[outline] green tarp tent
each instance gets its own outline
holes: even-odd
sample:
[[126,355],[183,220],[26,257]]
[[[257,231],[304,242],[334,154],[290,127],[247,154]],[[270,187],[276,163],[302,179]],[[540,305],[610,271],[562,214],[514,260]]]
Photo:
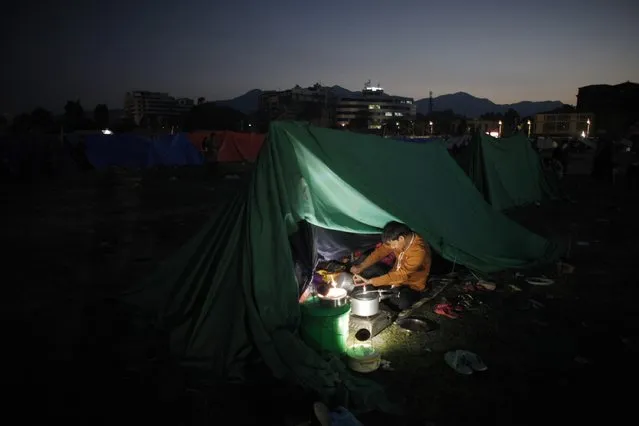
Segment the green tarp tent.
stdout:
[[485,198],[495,209],[504,210],[560,196],[556,178],[550,175],[544,170],[539,156],[525,135],[520,133],[510,137],[498,139],[482,133],[477,133],[463,152],[459,154],[458,162]]
[[205,369],[219,377],[230,380],[241,379],[245,363],[255,348],[276,377],[290,380],[326,395],[336,392],[338,382],[349,389],[353,406],[368,407],[382,404],[383,393],[377,385],[351,377],[340,362],[328,362],[301,341],[297,333],[300,324],[299,287],[293,272],[294,267],[288,238],[303,220],[324,228],[361,233],[377,233],[387,221],[398,220],[407,224],[419,233],[444,257],[478,271],[490,272],[507,268],[527,267],[556,259],[562,251],[560,246],[528,231],[490,207],[440,143],[426,144],[405,143],[373,136],[320,128],[293,122],[274,122],[260,154],[248,190],[210,220],[194,238],[161,268],[153,278],[127,296],[130,302],[154,310],[158,321],[171,331],[173,351],[187,364]]

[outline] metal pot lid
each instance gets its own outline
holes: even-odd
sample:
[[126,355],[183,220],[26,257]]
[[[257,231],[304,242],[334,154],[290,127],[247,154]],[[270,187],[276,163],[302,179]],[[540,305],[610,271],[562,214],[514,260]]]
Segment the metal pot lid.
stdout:
[[375,292],[360,292],[356,293],[351,296],[352,299],[364,301],[375,300],[379,298],[379,294],[376,290]]

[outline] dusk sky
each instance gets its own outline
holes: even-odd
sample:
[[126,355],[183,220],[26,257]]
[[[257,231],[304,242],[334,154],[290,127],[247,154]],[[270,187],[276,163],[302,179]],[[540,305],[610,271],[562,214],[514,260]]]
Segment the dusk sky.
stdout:
[[255,88],[284,90],[297,84],[305,86],[318,82],[359,90],[367,79],[378,82],[391,94],[423,98],[432,90],[435,96],[461,91],[502,104],[526,100],[558,100],[574,105],[578,86],[639,80],[639,8],[637,0],[540,0],[525,2],[498,0],[393,1],[327,0],[316,2],[293,0],[181,0],[119,0],[100,2],[84,0],[58,0],[50,3],[27,0],[4,9],[0,21],[4,70],[0,75],[0,112],[15,113],[41,106],[60,113],[68,99],[80,99],[86,110],[105,102],[111,109],[122,108],[125,91],[137,89],[168,92],[175,97],[205,97],[209,100],[232,98]]

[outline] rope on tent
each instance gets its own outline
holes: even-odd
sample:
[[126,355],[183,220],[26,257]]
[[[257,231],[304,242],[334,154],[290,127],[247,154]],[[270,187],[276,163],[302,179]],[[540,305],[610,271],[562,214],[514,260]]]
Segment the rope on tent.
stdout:
[[469,270],[474,277],[479,281],[482,279],[476,275],[475,272],[469,269]]

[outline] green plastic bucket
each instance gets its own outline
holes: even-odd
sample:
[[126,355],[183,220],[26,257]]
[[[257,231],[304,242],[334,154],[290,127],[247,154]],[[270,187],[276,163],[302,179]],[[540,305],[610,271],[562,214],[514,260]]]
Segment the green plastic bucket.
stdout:
[[302,320],[300,332],[302,339],[311,347],[321,352],[329,352],[342,355],[346,353],[349,330],[350,304],[339,307],[327,307],[320,305],[320,300],[316,297],[311,297],[306,302],[301,305]]

